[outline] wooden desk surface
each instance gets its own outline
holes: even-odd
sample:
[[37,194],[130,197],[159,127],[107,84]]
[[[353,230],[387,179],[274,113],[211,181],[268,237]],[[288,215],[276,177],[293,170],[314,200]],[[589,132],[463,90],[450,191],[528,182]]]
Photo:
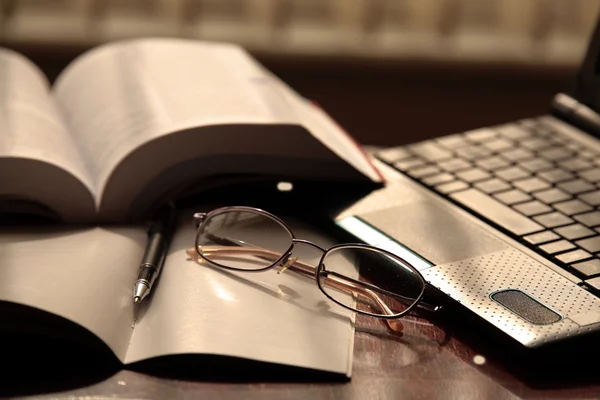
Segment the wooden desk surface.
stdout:
[[[402,335],[391,334],[381,321],[360,316],[357,320],[353,373],[351,382],[306,382],[302,383],[276,382],[215,382],[200,378],[192,380],[175,380],[124,370],[82,385],[75,382],[69,374],[60,377],[69,388],[58,390],[37,385],[26,379],[22,383],[8,382],[8,394],[20,398],[86,399],[122,398],[126,399],[216,398],[225,399],[280,399],[298,398],[315,400],[320,399],[467,399],[560,398],[587,398],[600,396],[600,377],[578,357],[567,357],[571,363],[563,360],[560,350],[554,358],[529,363],[534,357],[509,341],[500,337],[463,312],[451,306],[435,324],[425,319],[409,317],[404,320],[404,331]],[[590,355],[587,360],[593,362],[597,356]]]

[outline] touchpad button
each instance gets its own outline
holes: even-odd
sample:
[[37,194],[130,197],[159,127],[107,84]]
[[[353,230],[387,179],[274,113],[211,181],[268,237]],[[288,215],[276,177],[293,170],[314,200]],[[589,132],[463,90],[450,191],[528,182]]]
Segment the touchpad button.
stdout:
[[562,317],[557,313],[547,307],[520,290],[512,289],[507,289],[496,292],[491,295],[491,298],[517,315],[529,322],[536,325],[545,325],[554,323],[560,321]]

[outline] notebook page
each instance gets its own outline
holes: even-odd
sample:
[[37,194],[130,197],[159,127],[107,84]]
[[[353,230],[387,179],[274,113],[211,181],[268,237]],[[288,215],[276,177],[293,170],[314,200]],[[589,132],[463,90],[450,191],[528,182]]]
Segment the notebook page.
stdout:
[[[353,350],[353,313],[331,302],[318,288],[315,280],[301,277],[291,271],[278,274],[274,270],[258,273],[230,272],[199,264],[188,259],[185,249],[193,245],[194,230],[189,222],[177,232],[160,278],[160,283],[150,300],[140,312],[126,359],[127,363],[163,355],[191,353],[225,355],[281,364],[299,366],[350,375]],[[293,230],[299,237],[312,240],[326,247],[333,244],[332,240],[294,223]],[[298,245],[294,255],[312,265],[318,264],[321,253],[305,246]]]
[[87,168],[68,132],[62,122],[60,115],[57,111],[54,101],[50,95],[48,82],[39,69],[23,56],[10,50],[0,48],[0,157],[19,157],[40,160],[57,166],[69,172],[90,189],[90,181]]
[[254,89],[257,78],[266,75],[249,61],[245,52],[236,46],[189,41],[178,39],[141,39],[106,45],[93,50],[74,62],[58,80],[54,87],[54,93],[67,122],[86,158],[92,161],[91,172],[97,189],[100,193],[111,172],[126,155],[144,143],[174,131],[205,125],[235,123],[297,123],[296,117],[285,108],[268,107]]
[[145,230],[138,228],[71,228],[53,229],[33,228],[29,230],[0,230],[0,300],[9,301],[35,307],[71,320],[86,328],[99,337],[111,348],[118,358],[123,360],[132,331],[133,309],[131,294],[132,286],[136,279],[137,269],[143,254],[146,238]]

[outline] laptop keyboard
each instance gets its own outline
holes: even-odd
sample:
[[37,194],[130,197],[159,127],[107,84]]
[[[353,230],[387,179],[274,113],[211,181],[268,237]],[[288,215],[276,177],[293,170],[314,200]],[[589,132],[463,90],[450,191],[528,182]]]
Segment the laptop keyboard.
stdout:
[[583,280],[583,287],[600,296],[600,154],[571,139],[555,128],[543,118],[529,119],[510,124],[442,137],[437,139],[377,152],[376,157],[397,170],[501,230]]

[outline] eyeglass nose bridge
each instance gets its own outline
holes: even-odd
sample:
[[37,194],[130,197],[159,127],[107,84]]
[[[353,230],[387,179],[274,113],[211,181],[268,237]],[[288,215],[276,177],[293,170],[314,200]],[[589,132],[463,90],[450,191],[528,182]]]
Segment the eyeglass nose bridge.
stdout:
[[327,252],[327,250],[315,243],[304,239],[300,239],[294,238],[292,240],[292,247],[289,252],[293,251],[293,248],[295,244],[301,244],[306,245],[310,247],[315,248],[319,250],[323,253]]
[[[296,244],[301,244],[318,250],[325,254],[327,250],[315,243],[304,239],[300,239],[292,238],[292,244],[289,249],[279,261],[276,265],[283,268],[278,272],[280,273],[286,270],[289,266],[297,261],[297,257],[290,259],[293,253]],[[299,268],[302,273],[310,275],[316,276],[319,269],[317,265],[308,270],[307,268]]]

